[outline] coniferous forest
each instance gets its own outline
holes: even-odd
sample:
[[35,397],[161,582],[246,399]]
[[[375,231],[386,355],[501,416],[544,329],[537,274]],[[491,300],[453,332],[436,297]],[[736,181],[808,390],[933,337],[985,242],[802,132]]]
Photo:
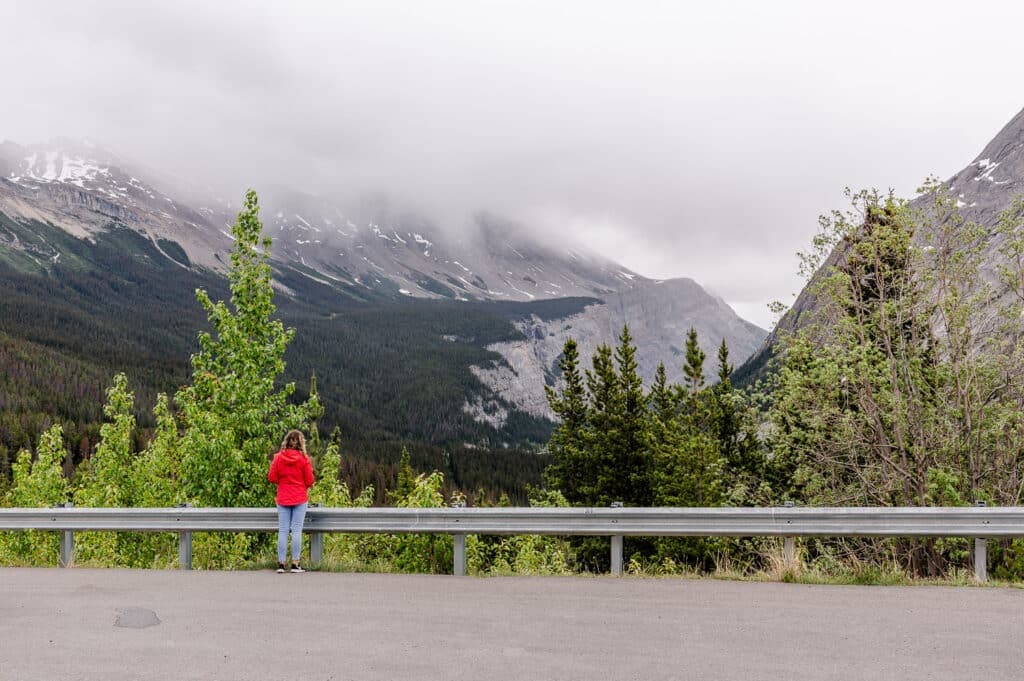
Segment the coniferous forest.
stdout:
[[[6,271],[2,284],[4,413],[1,433],[6,505],[46,505],[68,500],[89,506],[267,505],[272,497],[264,478],[267,459],[285,428],[304,428],[320,477],[313,500],[330,505],[440,506],[450,502],[601,506],[763,506],[788,502],[822,506],[897,506],[1020,505],[1024,474],[1024,200],[1017,199],[990,229],[966,222],[945,187],[931,182],[917,204],[876,192],[849,193],[850,209],[826,216],[802,265],[816,304],[778,338],[771,363],[757,384],[735,387],[729,350],[723,342],[714,358],[704,356],[694,331],[685,340],[683,384],[668,384],[663,367],[650,387],[640,381],[630,330],[623,327],[617,344],[583,358],[569,339],[559,361],[560,380],[546,395],[559,420],[554,428],[525,417],[513,427],[515,442],[500,442],[458,410],[474,379],[455,367],[488,357],[484,345],[510,336],[517,306],[471,305],[329,307],[310,288],[304,302],[278,312],[254,193],[236,222],[229,279],[186,282],[125,259],[117,276],[55,269],[47,278]],[[887,572],[932,577],[953,576],[967,567],[967,539],[804,539],[800,559],[809,570]],[[634,572],[770,571],[779,552],[775,539],[627,539],[626,554]],[[565,572],[606,568],[607,546],[596,539],[479,538],[468,543],[470,568],[479,572]],[[332,536],[326,552],[341,565],[443,572],[450,564],[450,538]],[[103,564],[164,565],[174,560],[170,538],[109,535],[83,539],[83,559]],[[265,551],[266,538],[240,536],[199,540],[199,562],[210,567],[249,564]],[[0,534],[2,560],[27,563],[52,561],[55,538]],[[991,565],[996,578],[1024,577],[1024,541],[991,542]],[[146,322],[122,327],[110,320],[146,295]],[[987,271],[982,246],[997,242],[1004,263]],[[32,306],[49,297],[67,300],[65,306]],[[108,388],[100,395],[95,383],[109,374]],[[176,301],[199,298],[188,313]]]

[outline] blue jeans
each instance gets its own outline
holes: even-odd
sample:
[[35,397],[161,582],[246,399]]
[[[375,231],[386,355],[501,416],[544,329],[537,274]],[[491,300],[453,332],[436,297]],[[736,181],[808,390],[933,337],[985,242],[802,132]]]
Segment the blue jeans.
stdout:
[[308,503],[304,503],[292,506],[277,505],[279,520],[279,529],[277,546],[278,558],[278,563],[284,563],[286,559],[286,553],[288,542],[288,534],[290,530],[292,537],[292,560],[298,562],[301,551],[302,530]]

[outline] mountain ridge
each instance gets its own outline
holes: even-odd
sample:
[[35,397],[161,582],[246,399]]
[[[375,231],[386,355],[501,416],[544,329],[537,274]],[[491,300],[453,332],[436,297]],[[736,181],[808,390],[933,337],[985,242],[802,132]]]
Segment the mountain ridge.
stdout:
[[[971,162],[944,182],[964,219],[991,228],[998,220],[1000,212],[1009,206],[1013,197],[1024,194],[1024,109],[1022,109],[991,139]],[[801,327],[817,304],[809,281],[799,294],[793,304],[767,336],[761,346],[736,370],[737,383],[748,384],[763,375],[779,341],[779,336]],[[986,239],[985,256],[982,260],[981,275],[993,282],[998,282],[997,267],[1002,257],[998,251],[998,240],[989,235]],[[832,251],[812,278],[819,276],[843,257],[843,251],[838,247]],[[931,199],[926,195],[913,198],[911,207],[923,209]],[[996,296],[1004,295],[1005,291],[996,290]],[[925,235],[915,235],[915,239],[922,239]]]
[[[511,409],[549,420],[554,416],[538,404],[553,376],[564,338],[574,335],[586,352],[601,343],[614,344],[623,325],[629,325],[638,346],[641,374],[649,382],[658,363],[665,363],[670,380],[681,377],[681,350],[689,327],[694,327],[709,358],[725,339],[738,363],[756,348],[767,332],[742,319],[724,302],[691,279],[652,280],[583,248],[559,248],[539,242],[521,225],[484,211],[475,216],[474,229],[459,239],[413,212],[397,210],[385,202],[368,202],[356,217],[329,199],[281,186],[260,196],[264,231],[273,240],[271,263],[275,270],[274,285],[282,294],[297,299],[312,295],[326,310],[337,308],[334,299],[348,303],[397,304],[409,301],[538,303],[547,300],[593,299],[592,303],[563,317],[543,319],[532,312],[514,323],[520,338],[489,344],[489,351],[502,360],[466,366],[481,388],[464,399],[463,411],[501,431]],[[89,258],[31,230],[33,224],[53,224],[74,238],[91,244],[113,229],[130,229],[150,242],[154,257],[162,255],[172,266],[187,271],[223,273],[227,267],[233,206],[221,197],[195,190],[188,201],[149,182],[152,174],[133,170],[130,162],[92,146],[61,140],[49,145],[0,144],[0,213],[11,221],[0,232],[0,260],[42,276],[64,257],[88,266]],[[500,363],[512,367],[510,375],[491,370]],[[487,411],[507,413],[501,424],[492,419]]]

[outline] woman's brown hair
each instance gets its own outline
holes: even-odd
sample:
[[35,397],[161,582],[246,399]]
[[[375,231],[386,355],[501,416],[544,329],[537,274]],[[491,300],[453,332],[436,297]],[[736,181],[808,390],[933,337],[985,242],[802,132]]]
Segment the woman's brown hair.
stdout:
[[298,430],[291,430],[286,435],[282,442],[281,449],[289,449],[301,451],[302,453],[307,455],[305,441],[303,433]]

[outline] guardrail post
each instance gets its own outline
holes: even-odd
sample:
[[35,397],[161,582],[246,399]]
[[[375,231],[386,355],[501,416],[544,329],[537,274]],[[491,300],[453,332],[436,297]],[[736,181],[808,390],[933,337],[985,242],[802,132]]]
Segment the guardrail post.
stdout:
[[74,532],[70,530],[63,530],[60,545],[60,567],[65,568],[69,567],[73,564],[74,552]]
[[[976,582],[987,582],[987,542],[985,538],[981,537],[976,537],[974,541],[974,569]],[[982,507],[986,507],[986,501],[977,501],[975,506]]]
[[310,539],[310,560],[312,565],[315,566],[319,565],[323,558],[324,542],[324,537],[322,532],[315,531],[309,533]]
[[[796,559],[795,540],[795,536],[784,536],[784,560],[787,568],[794,565]],[[794,508],[794,501],[787,501],[783,504],[785,508]]]
[[[308,532],[310,539],[310,562],[312,566],[318,566],[321,562],[323,558],[324,542],[324,533],[318,531],[312,530]],[[321,507],[321,503],[314,503],[309,507],[316,509]],[[307,515],[307,523],[310,519]],[[315,518],[311,519],[315,522]]]
[[611,574],[617,577],[621,577],[623,573],[623,535],[613,535],[611,538]]
[[453,534],[454,547],[453,556],[453,575],[458,576],[464,576],[466,573],[466,534]]
[[[623,535],[611,535],[611,574],[617,577],[621,577],[623,573]],[[610,508],[620,508],[624,507],[622,502],[617,501],[610,504]]]
[[795,537],[791,536],[786,536],[784,539],[784,560],[787,566],[792,566],[795,562]]
[[[179,569],[184,570],[192,570],[192,531],[183,531],[178,533],[179,541],[179,551],[178,553]],[[189,508],[193,505],[189,503],[178,504],[178,508]]]
[[[61,536],[59,562],[60,567],[65,568],[69,567],[73,564],[74,556],[74,532],[71,530],[63,530]],[[70,502],[58,504],[54,508],[73,508],[74,504]]]

